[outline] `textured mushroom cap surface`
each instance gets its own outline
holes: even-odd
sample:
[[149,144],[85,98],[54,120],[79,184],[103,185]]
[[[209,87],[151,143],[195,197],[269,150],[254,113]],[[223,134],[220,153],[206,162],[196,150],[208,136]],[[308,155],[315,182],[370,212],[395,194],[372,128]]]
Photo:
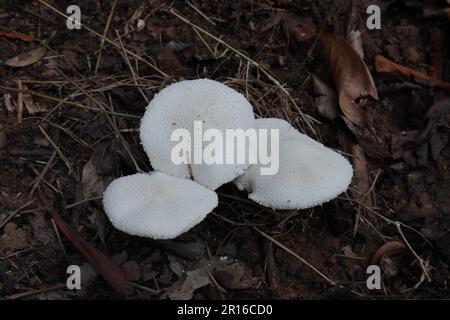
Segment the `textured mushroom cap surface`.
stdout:
[[285,120],[278,118],[263,118],[255,120],[255,129],[279,129],[279,134],[280,140],[299,140],[305,143],[314,145],[318,147],[327,148],[323,144],[311,138],[305,134],[301,133],[293,127],[290,123]]
[[187,231],[202,221],[218,204],[217,193],[191,180],[174,177],[158,172],[140,173],[122,177],[115,180],[108,186],[103,196],[103,207],[114,227],[129,234],[157,239],[172,239]]
[[256,121],[256,128],[280,128],[279,159],[279,171],[274,175],[260,175],[261,165],[257,164],[250,166],[244,174],[235,179],[235,183],[240,190],[246,189],[249,193],[248,197],[259,204],[276,209],[302,209],[319,205],[334,198],[347,189],[351,181],[353,173],[352,166],[344,157],[305,135],[291,130],[291,126],[283,120],[262,119]]
[[[178,82],[167,87],[157,94],[148,105],[142,120],[140,130],[140,138],[144,149],[147,154],[154,169],[172,175],[182,178],[190,177],[191,173],[195,181],[213,190],[230,181],[245,171],[249,164],[191,164],[191,172],[187,164],[175,164],[171,159],[171,152],[173,147],[179,143],[171,140],[171,135],[176,128],[184,128],[190,132],[192,139],[191,145],[194,145],[194,120],[202,121],[203,132],[210,128],[219,129],[225,138],[225,129],[241,129],[246,130],[254,126],[254,116],[251,105],[244,96],[235,90],[216,81],[205,79],[197,79]],[[202,143],[204,148],[209,143]],[[223,154],[226,154],[224,146]]]

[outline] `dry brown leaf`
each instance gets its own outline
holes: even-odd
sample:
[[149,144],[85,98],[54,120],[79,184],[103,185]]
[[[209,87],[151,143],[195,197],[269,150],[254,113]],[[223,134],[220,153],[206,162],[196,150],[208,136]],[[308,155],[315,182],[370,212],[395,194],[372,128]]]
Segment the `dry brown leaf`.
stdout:
[[411,77],[419,79],[425,81],[429,82],[434,85],[446,90],[450,90],[450,83],[445,82],[439,79],[435,78],[423,73],[401,65],[394,62],[380,55],[376,55],[375,60],[375,67],[377,72],[391,74],[397,76]]
[[128,294],[127,283],[125,273],[108,257],[99,250],[84,240],[66,224],[56,211],[55,209],[49,207],[49,211],[56,225],[61,232],[77,250],[81,254],[85,257],[92,266],[114,290],[120,298],[126,298]]
[[98,175],[96,166],[94,165],[92,157],[86,164],[83,168],[82,173],[82,181],[81,181],[83,193],[83,199],[87,199],[93,196],[99,196],[103,194],[104,189],[102,177]]
[[330,67],[333,74],[338,94],[339,104],[342,111],[349,120],[358,125],[362,125],[366,123],[364,111],[361,108],[363,105],[361,98],[369,97],[378,100],[378,93],[371,75],[366,65],[357,52],[340,36],[336,36],[329,34],[324,34],[321,39],[327,51]]
[[4,62],[5,65],[12,67],[23,67],[28,66],[35,63],[41,59],[45,54],[47,49],[43,47],[39,47],[39,48],[32,50],[31,51],[22,53]]
[[319,113],[324,117],[331,120],[336,118],[337,114],[338,102],[336,94],[331,88],[317,77],[313,74],[313,83],[314,91],[316,96],[315,100],[317,107]]

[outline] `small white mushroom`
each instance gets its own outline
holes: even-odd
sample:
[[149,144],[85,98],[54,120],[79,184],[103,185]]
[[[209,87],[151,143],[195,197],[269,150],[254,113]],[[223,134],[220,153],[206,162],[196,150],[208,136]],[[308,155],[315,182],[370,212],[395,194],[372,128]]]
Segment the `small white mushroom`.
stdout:
[[279,156],[279,171],[274,175],[260,175],[261,165],[257,164],[250,166],[245,173],[237,178],[235,182],[239,189],[249,191],[249,198],[262,205],[276,209],[302,209],[316,206],[333,199],[348,188],[353,174],[352,166],[344,157],[305,135],[298,132],[283,120],[269,119],[255,120],[257,128],[280,129]]
[[[193,151],[194,139],[194,121],[201,121],[203,132],[210,128],[219,130],[225,138],[225,129],[241,129],[246,130],[254,126],[254,116],[251,105],[243,95],[231,88],[216,81],[205,79],[179,81],[165,88],[154,97],[148,106],[142,120],[140,130],[140,138],[144,149],[150,159],[152,167],[156,170],[182,178],[187,178],[192,176],[195,181],[213,190],[230,181],[244,172],[249,164],[217,164],[195,163],[190,166],[186,164],[176,164],[172,161],[171,152],[178,142],[171,140],[171,136],[175,129],[182,128],[188,130],[192,138],[191,145]],[[194,163],[194,154],[188,154],[186,158],[190,163]],[[226,154],[225,142],[222,154]]]
[[154,171],[150,173],[140,173],[122,177],[115,180],[108,186],[103,196],[103,207],[114,227],[129,234],[157,239],[172,239],[187,231],[202,221],[218,204],[217,193],[191,180],[178,178]]

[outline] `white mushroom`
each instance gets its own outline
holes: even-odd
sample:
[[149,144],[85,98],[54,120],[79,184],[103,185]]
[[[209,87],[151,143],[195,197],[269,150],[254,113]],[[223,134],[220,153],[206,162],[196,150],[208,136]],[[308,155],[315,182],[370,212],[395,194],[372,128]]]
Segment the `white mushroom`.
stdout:
[[276,209],[302,209],[319,205],[334,198],[347,189],[351,181],[353,171],[351,165],[344,157],[314,140],[298,132],[285,122],[273,119],[255,120],[257,128],[280,129],[279,156],[279,171],[274,175],[260,175],[261,165],[257,164],[249,167],[245,173],[236,179],[235,183],[241,190],[245,189],[250,192],[249,198],[262,205]]
[[202,221],[218,204],[217,193],[191,180],[178,178],[154,171],[150,173],[140,173],[122,177],[115,180],[110,184],[104,193],[103,204],[105,211],[115,228],[130,234],[157,239],[171,239],[187,231]]
[[305,134],[301,133],[293,127],[290,123],[285,120],[278,118],[261,118],[254,121],[254,125],[257,130],[262,129],[279,129],[279,134],[280,140],[299,140],[305,143],[314,145],[318,147],[322,147],[327,148],[322,144],[311,138]]
[[[213,190],[230,181],[245,171],[249,164],[194,164],[194,154],[187,154],[186,157],[192,165],[183,164],[176,164],[172,161],[171,152],[178,142],[171,139],[174,130],[180,128],[187,129],[192,137],[191,150],[193,150],[194,140],[194,121],[201,121],[203,132],[210,128],[219,130],[225,137],[225,129],[241,129],[246,130],[254,126],[254,117],[251,105],[243,95],[233,89],[213,80],[202,79],[177,82],[165,88],[154,97],[148,106],[142,120],[140,130],[140,138],[144,149],[147,154],[154,169],[172,175],[182,178],[187,178],[192,176],[195,181]],[[226,151],[224,143],[223,154],[225,155]]]

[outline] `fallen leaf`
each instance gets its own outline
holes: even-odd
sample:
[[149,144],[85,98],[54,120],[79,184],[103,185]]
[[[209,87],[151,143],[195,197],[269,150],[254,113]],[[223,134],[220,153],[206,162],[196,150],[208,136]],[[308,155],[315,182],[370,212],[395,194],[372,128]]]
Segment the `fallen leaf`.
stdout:
[[127,285],[125,273],[107,256],[84,240],[68,226],[53,208],[49,208],[49,211],[56,225],[61,232],[69,241],[89,262],[92,266],[114,290],[119,297],[126,298],[128,294],[127,291]]
[[385,243],[376,251],[371,260],[371,264],[379,264],[379,263],[384,255],[389,256],[402,251],[406,251],[407,249],[405,245],[402,242],[394,240],[395,241],[390,241]]
[[11,67],[23,67],[28,66],[35,63],[41,59],[45,54],[46,52],[46,48],[42,47],[37,48],[31,51],[22,53],[12,58],[5,61],[4,64]]
[[83,199],[87,199],[93,196],[99,196],[103,194],[104,189],[103,182],[102,178],[98,174],[96,168],[93,162],[92,155],[91,158],[86,164],[83,168],[82,173],[82,177],[81,182],[83,193]]
[[396,63],[380,55],[375,55],[375,67],[377,72],[391,74],[395,76],[403,76],[409,78],[411,77],[428,82],[432,85],[437,86],[441,88],[446,90],[450,90],[450,83],[444,82],[444,81],[430,76],[424,73],[418,71]]
[[364,59],[364,52],[361,34],[362,33],[358,30],[351,30],[349,33],[348,37],[350,44],[353,48],[358,54],[361,58],[362,59]]
[[336,36],[329,34],[324,34],[321,39],[328,54],[329,64],[334,77],[335,84],[337,89],[339,103],[340,107],[346,118],[358,125],[364,125],[366,122],[365,114],[361,107],[366,104],[363,98],[370,97],[378,101],[378,93],[371,75],[366,65],[357,52],[341,36]]
[[317,107],[319,113],[324,117],[331,120],[337,117],[337,112],[338,102],[336,94],[332,89],[317,77],[313,74],[313,83],[314,91],[316,96],[315,100]]

